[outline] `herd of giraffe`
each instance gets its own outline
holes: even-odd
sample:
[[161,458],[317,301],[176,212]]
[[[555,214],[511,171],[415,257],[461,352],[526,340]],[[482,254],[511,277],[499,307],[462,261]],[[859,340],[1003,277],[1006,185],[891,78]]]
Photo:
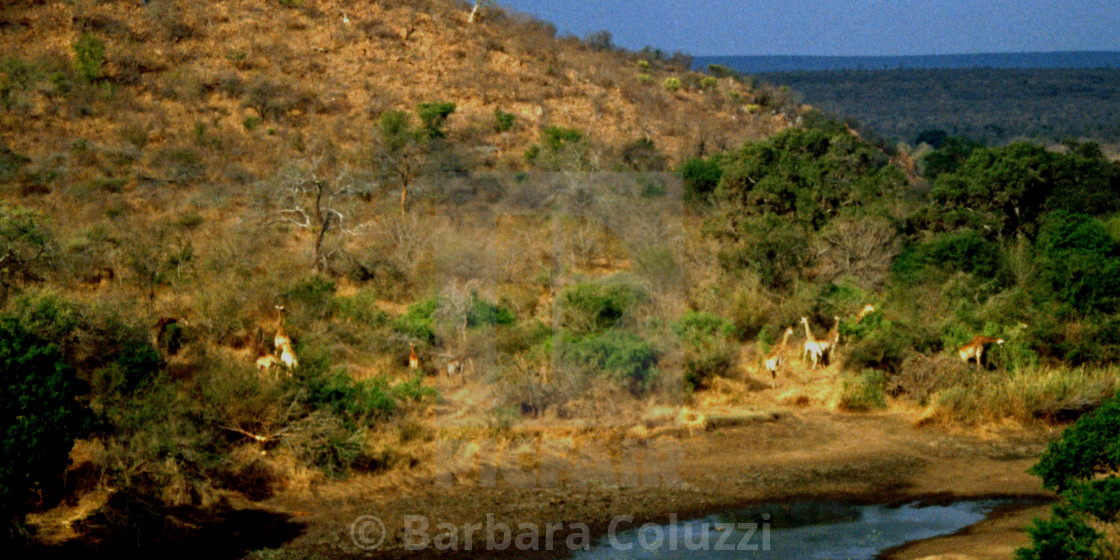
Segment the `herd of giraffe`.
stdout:
[[[839,317],[833,317],[834,321],[833,327],[825,338],[819,339],[815,337],[806,317],[800,317],[800,323],[805,327],[806,339],[803,346],[802,363],[811,362],[811,369],[816,369],[830,362],[832,355],[840,341],[839,327],[840,323]],[[781,340],[763,360],[764,366],[771,376],[771,387],[776,386],[776,381],[779,371],[785,363],[789,340],[794,333],[794,327],[788,327],[784,332]],[[1004,345],[1004,339],[977,335],[966,344],[959,348],[958,352],[961,359],[968,363],[973,360],[980,366],[985,347],[991,344]],[[855,317],[855,321],[858,325],[870,314],[877,311],[872,304],[866,304]]]
[[[258,369],[264,371],[282,367],[289,375],[299,364],[290,338],[284,330],[283,306],[277,304],[277,331],[273,341],[274,351],[266,350],[262,330],[259,326],[254,345],[256,355],[255,362]],[[800,323],[804,326],[806,337],[803,347],[802,363],[811,362],[810,369],[817,369],[831,362],[832,356],[840,342],[840,317],[834,316],[833,326],[825,338],[816,338],[806,317],[800,317]],[[771,376],[771,387],[776,386],[777,375],[785,364],[790,338],[794,333],[794,327],[787,327],[780,341],[763,360],[764,366]],[[1003,345],[1004,339],[977,335],[958,350],[959,357],[967,363],[974,361],[979,366],[986,346],[992,344]],[[448,378],[457,375],[462,379],[465,357],[452,357],[448,362]],[[420,370],[420,360],[414,343],[410,343],[408,366],[410,370]],[[870,314],[877,311],[872,304],[866,304],[855,317],[855,323],[859,324]],[[161,337],[168,320],[161,320],[157,340]]]

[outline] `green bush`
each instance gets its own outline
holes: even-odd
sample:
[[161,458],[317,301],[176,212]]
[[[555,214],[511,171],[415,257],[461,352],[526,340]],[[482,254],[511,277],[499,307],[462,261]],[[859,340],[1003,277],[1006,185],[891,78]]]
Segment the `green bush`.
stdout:
[[363,290],[351,296],[336,296],[332,301],[332,308],[339,317],[371,327],[383,325],[389,323],[389,317],[387,313],[378,308],[376,295],[372,291]]
[[682,83],[680,79],[675,77],[667,77],[662,83],[663,88],[670,93],[674,93],[680,90],[682,86]]
[[1120,396],[1114,396],[1094,411],[1082,417],[1057,440],[1051,443],[1038,462],[1030,471],[1042,478],[1044,486],[1059,493],[1063,500],[1052,507],[1053,516],[1047,520],[1034,520],[1028,529],[1033,545],[1015,551],[1018,560],[1079,559],[1094,559],[1107,557],[1104,552],[1107,546],[1100,533],[1085,521],[1089,516],[1106,523],[1115,522],[1120,512],[1120,479],[1115,475],[1120,464],[1120,440],[1116,436],[1120,431]]
[[495,131],[500,132],[505,132],[513,129],[516,124],[516,114],[505,112],[499,108],[495,108]]
[[646,294],[639,286],[624,279],[614,278],[605,282],[576,284],[564,288],[560,295],[563,308],[564,326],[573,335],[579,337],[600,333],[615,326],[634,305],[645,300]]
[[702,78],[700,82],[701,88],[705,90],[710,90],[715,88],[718,84],[718,79],[713,76],[707,76]]
[[897,279],[909,283],[917,283],[927,278],[929,267],[952,272],[968,272],[984,278],[995,277],[1001,266],[1001,258],[998,246],[975,231],[965,230],[939,235],[926,242],[910,247],[895,260],[892,271]]
[[469,326],[483,326],[487,325],[500,326],[506,326],[514,324],[516,321],[513,311],[506,307],[482,300],[477,295],[473,295],[471,308],[468,313],[467,321]]
[[325,317],[332,309],[333,296],[337,290],[337,284],[332,280],[320,275],[310,275],[300,279],[283,294],[286,300],[298,305],[299,311],[316,319]]
[[865,338],[847,346],[847,350],[843,359],[843,364],[845,368],[853,370],[863,370],[869,368],[893,373],[899,371],[911,345],[911,341],[906,336],[892,328],[872,331]]
[[414,339],[434,346],[437,342],[434,324],[434,316],[443,303],[439,296],[433,296],[410,305],[405,314],[397,318],[394,322],[394,329],[398,332]]
[[1116,245],[1103,223],[1088,216],[1057,211],[1047,216],[1039,232],[1037,247],[1041,262],[1039,278],[1044,288],[1043,295],[1048,295],[1083,312],[1097,311],[1108,312],[1115,310],[1120,302],[1120,261]]
[[449,116],[456,110],[456,104],[449,102],[430,102],[428,103],[422,103],[417,106],[417,112],[422,124],[422,129],[427,138],[432,140],[445,138],[446,133],[443,129]]
[[562,151],[566,148],[583,142],[584,138],[584,134],[580,131],[576,129],[560,127],[552,125],[545,128],[542,132],[544,147],[551,153],[556,154]]
[[845,409],[855,411],[867,411],[886,408],[886,398],[884,390],[886,385],[886,379],[882,371],[874,370],[866,370],[862,373],[857,375],[846,375],[843,382],[839,404]]
[[649,388],[657,375],[657,355],[650,344],[635,334],[614,330],[610,330],[599,335],[586,338],[563,346],[563,357],[570,362],[589,369],[592,374],[604,374],[627,387],[632,393],[640,394]]
[[718,162],[714,159],[708,159],[692,157],[685,160],[680,169],[680,173],[682,177],[684,186],[684,196],[687,201],[705,201],[714,192],[722,177],[722,170]]
[[685,346],[685,371],[684,380],[689,391],[707,387],[710,379],[727,374],[734,367],[735,353],[734,347],[727,340],[734,332],[734,327],[729,321],[707,312],[693,311],[685,314],[669,327]]
[[657,147],[653,141],[647,138],[642,138],[628,143],[623,147],[620,155],[624,166],[635,171],[660,172],[665,170],[667,158]]
[[694,348],[700,348],[717,343],[720,339],[730,336],[734,333],[734,326],[728,321],[711,313],[700,311],[691,311],[686,313],[670,325],[672,332],[685,344]]
[[[0,316],[0,520],[7,525],[18,525],[29,506],[29,501],[37,490],[56,481],[69,462],[69,454],[74,440],[88,433],[92,425],[90,414],[76,399],[88,390],[77,378],[75,372],[66,362],[56,346],[24,329],[15,318]],[[0,532],[1,542],[12,534],[8,526]]]
[[0,204],[0,254],[4,259],[3,265],[0,269],[0,304],[6,300],[9,290],[19,284],[39,279],[46,270],[55,251],[55,246],[52,234],[41,222],[42,218],[34,212],[20,207],[11,207]]
[[89,81],[99,80],[103,75],[103,67],[105,60],[105,47],[103,42],[89,32],[85,32],[71,45],[74,55],[74,65],[77,72]]

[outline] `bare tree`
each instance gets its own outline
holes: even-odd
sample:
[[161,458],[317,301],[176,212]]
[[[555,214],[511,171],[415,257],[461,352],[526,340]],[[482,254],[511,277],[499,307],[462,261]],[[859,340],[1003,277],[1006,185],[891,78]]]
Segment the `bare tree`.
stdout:
[[284,170],[278,178],[279,186],[274,217],[270,223],[286,223],[314,233],[311,267],[313,271],[321,271],[329,258],[339,250],[324,251],[324,241],[331,232],[353,235],[363,228],[364,224],[350,225],[354,220],[354,212],[349,206],[357,191],[351,183],[349,174],[345,172],[330,177],[323,172],[324,158],[319,157],[299,165],[292,166]]
[[471,280],[464,283],[455,282],[447,286],[442,293],[442,303],[438,313],[441,318],[455,325],[459,331],[461,342],[465,347],[470,313],[478,290],[479,282],[475,280]]
[[846,275],[853,276],[864,288],[876,288],[884,282],[889,272],[892,260],[901,249],[901,243],[892,224],[884,218],[867,217],[858,219],[838,219],[821,233],[815,245],[815,253],[821,265],[820,271],[825,278],[833,279]]
[[475,0],[470,15],[468,19],[468,23],[472,24],[474,23],[479,12],[482,7],[494,4],[493,0]]

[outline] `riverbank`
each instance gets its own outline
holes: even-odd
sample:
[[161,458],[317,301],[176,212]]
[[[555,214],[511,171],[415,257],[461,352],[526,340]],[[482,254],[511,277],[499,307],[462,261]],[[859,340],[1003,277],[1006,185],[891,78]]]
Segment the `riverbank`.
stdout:
[[[425,521],[429,547],[445,546],[449,556],[485,556],[485,528],[507,526],[516,538],[522,526],[539,530],[539,556],[564,556],[569,544],[581,545],[584,532],[599,536],[621,515],[632,524],[685,519],[753,503],[771,503],[799,499],[836,499],[872,503],[1004,497],[1048,498],[1037,478],[1025,472],[1059,431],[1042,427],[1012,427],[981,432],[947,431],[937,427],[918,427],[914,413],[852,414],[819,410],[787,409],[750,424],[643,440],[618,430],[558,426],[525,434],[512,431],[497,439],[491,453],[485,444],[457,442],[452,451],[440,452],[414,470],[323,484],[310,496],[286,495],[267,502],[272,509],[290,512],[306,524],[304,534],[284,545],[284,552],[341,557],[397,557],[409,554],[405,546],[422,542],[416,530]],[[1001,539],[1031,518],[1026,513],[985,522],[969,532],[976,536],[990,530]],[[959,541],[927,540],[921,554],[954,551]],[[385,532],[354,522],[375,516]],[[479,527],[468,551],[465,537],[471,526]],[[545,532],[554,526],[552,547],[546,547]],[[412,524],[412,534],[405,531],[406,521]],[[496,557],[509,552],[492,551]]]

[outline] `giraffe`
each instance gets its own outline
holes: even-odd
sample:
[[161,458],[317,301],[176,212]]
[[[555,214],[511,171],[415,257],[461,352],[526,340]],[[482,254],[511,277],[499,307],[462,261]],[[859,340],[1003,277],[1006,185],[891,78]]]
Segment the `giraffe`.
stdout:
[[283,319],[283,312],[285,308],[278,304],[276,307],[278,315],[278,324],[276,336],[274,338],[274,345],[276,349],[280,354],[279,359],[282,364],[288,369],[289,373],[298,366],[298,359],[294,351],[291,339],[284,330]]
[[788,327],[784,332],[783,337],[779,343],[770,353],[766,358],[764,363],[766,368],[770,373],[772,377],[772,389],[776,384],[776,376],[780,367],[783,365],[789,337],[793,335],[794,331],[793,327]]
[[959,356],[968,364],[974,357],[978,366],[981,365],[981,361],[985,345],[994,343],[998,345],[1004,344],[1004,339],[978,335],[969,340],[971,341],[958,349]]
[[834,324],[832,328],[824,341],[820,343],[822,351],[822,357],[826,358],[827,363],[831,363],[832,354],[840,339],[839,327],[840,321],[839,317],[834,316]]
[[806,355],[810,355],[812,362],[812,368],[818,367],[823,353],[822,341],[815,338],[811,330],[806,317],[801,317],[800,322],[804,325],[806,332],[806,342],[804,343],[803,362]]
[[868,303],[861,310],[857,315],[856,320],[857,323],[861,323],[866,316],[876,311],[875,307],[872,304]]
[[410,342],[410,352],[408,364],[409,369],[418,370],[420,366],[420,360],[415,348],[415,343]]

